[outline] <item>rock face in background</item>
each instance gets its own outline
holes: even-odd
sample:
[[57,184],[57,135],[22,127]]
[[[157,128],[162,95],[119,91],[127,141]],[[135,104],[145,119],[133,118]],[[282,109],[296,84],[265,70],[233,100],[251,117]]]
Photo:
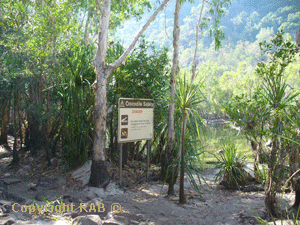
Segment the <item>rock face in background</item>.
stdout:
[[73,172],[71,176],[72,176],[73,179],[77,180],[82,182],[82,186],[84,186],[88,184],[90,179],[91,171],[92,160],[88,160],[84,165]]

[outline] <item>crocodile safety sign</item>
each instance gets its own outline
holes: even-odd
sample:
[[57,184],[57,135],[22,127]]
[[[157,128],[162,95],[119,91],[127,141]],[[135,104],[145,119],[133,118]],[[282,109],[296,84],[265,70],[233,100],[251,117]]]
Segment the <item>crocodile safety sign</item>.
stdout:
[[149,140],[153,138],[154,130],[153,126],[154,110],[154,100],[148,99],[140,99],[124,98],[120,98],[118,106],[119,106],[118,121],[118,143],[131,142],[141,140]]

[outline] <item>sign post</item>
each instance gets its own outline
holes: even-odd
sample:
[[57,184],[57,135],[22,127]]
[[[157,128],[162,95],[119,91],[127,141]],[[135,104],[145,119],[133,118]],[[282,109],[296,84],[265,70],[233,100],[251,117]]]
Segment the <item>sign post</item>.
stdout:
[[122,183],[122,143],[132,142],[142,140],[147,140],[147,178],[149,175],[149,140],[153,139],[154,133],[153,121],[154,115],[154,100],[148,99],[119,98],[119,105],[118,103],[119,108],[118,119],[118,141],[120,144],[120,183]]

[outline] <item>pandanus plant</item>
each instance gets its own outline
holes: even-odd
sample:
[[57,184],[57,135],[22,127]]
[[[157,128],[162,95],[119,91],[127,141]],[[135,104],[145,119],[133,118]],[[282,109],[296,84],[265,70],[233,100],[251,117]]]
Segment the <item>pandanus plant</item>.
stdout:
[[[201,118],[197,110],[202,102],[205,100],[204,96],[201,92],[199,86],[189,83],[186,78],[186,75],[184,75],[183,78],[179,78],[177,88],[176,94],[174,102],[175,102],[176,108],[180,110],[182,124],[181,127],[180,152],[180,155],[178,154],[180,165],[180,184],[179,203],[183,204],[187,202],[184,193],[184,180],[185,162],[184,158],[185,154],[185,140],[187,124],[191,125],[194,124],[194,127],[199,138],[200,134],[199,127],[199,121],[201,121]],[[193,118],[193,121],[190,119]]]

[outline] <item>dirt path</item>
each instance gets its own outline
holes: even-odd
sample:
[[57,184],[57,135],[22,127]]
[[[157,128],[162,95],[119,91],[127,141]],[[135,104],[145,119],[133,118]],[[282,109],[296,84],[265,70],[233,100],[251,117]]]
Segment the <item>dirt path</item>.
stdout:
[[[187,178],[185,178],[185,191],[187,199],[187,204],[183,205],[178,205],[178,196],[170,199],[165,197],[167,192],[168,187],[160,182],[149,181],[130,188],[119,188],[116,182],[109,184],[106,190],[89,187],[85,187],[82,189],[75,188],[76,184],[68,182],[67,178],[61,175],[53,174],[40,178],[22,175],[15,173],[16,170],[10,170],[7,166],[12,157],[7,156],[0,158],[0,225],[5,223],[4,218],[10,217],[20,224],[72,224],[72,219],[69,213],[55,216],[61,219],[57,221],[45,219],[43,217],[30,215],[19,212],[15,213],[10,210],[1,213],[1,209],[8,199],[4,201],[3,190],[12,195],[23,199],[20,205],[25,204],[30,205],[35,201],[36,204],[45,205],[46,201],[40,198],[44,196],[51,201],[61,198],[65,204],[70,204],[73,202],[78,205],[83,202],[87,202],[95,198],[100,198],[105,208],[106,212],[102,219],[107,221],[112,217],[111,211],[111,206],[118,205],[121,209],[121,213],[113,218],[124,218],[116,224],[150,224],[161,225],[186,224],[190,225],[197,224],[222,224],[226,225],[245,224],[259,224],[253,216],[258,215],[263,218],[267,218],[267,213],[264,204],[264,192],[251,192],[231,191],[222,189],[215,183],[213,178],[217,171],[216,169],[208,169],[202,172],[207,181],[208,185],[203,183],[201,186],[202,196],[195,192]],[[292,203],[294,195],[290,194],[285,196]],[[174,185],[176,193],[179,193],[179,184]],[[14,199],[10,199],[10,204],[14,203]],[[1,191],[1,181],[3,185]]]
[[[185,180],[185,191],[188,201],[187,205],[178,205],[178,197],[167,199],[165,196],[167,192],[167,185],[156,182],[145,183],[133,189],[122,190],[113,184],[109,191],[98,190],[94,188],[87,187],[80,191],[74,191],[70,189],[60,190],[47,190],[47,199],[52,200],[67,196],[80,199],[84,202],[95,197],[100,197],[106,210],[111,211],[111,207],[115,204],[120,204],[122,212],[137,215],[142,215],[144,224],[160,224],[164,225],[183,224],[228,224],[232,225],[237,224],[260,224],[250,215],[256,215],[255,210],[262,218],[266,217],[266,214],[263,199],[264,196],[262,192],[243,193],[239,191],[230,191],[221,189],[213,183],[209,181],[210,187],[206,185],[200,186],[203,193],[201,197],[192,188],[188,180]],[[21,181],[11,184],[8,191],[14,195],[24,198],[26,204],[30,204],[35,200],[40,191],[30,190],[38,181],[37,179],[22,179],[14,177],[16,180],[20,179]],[[55,221],[47,221],[40,219],[34,220],[30,217],[31,223],[21,215],[11,214],[14,219],[22,224],[58,224]],[[60,224],[71,224],[71,219],[67,217]],[[175,190],[178,194],[179,185],[176,183]],[[36,201],[37,204],[46,204],[42,201]]]

